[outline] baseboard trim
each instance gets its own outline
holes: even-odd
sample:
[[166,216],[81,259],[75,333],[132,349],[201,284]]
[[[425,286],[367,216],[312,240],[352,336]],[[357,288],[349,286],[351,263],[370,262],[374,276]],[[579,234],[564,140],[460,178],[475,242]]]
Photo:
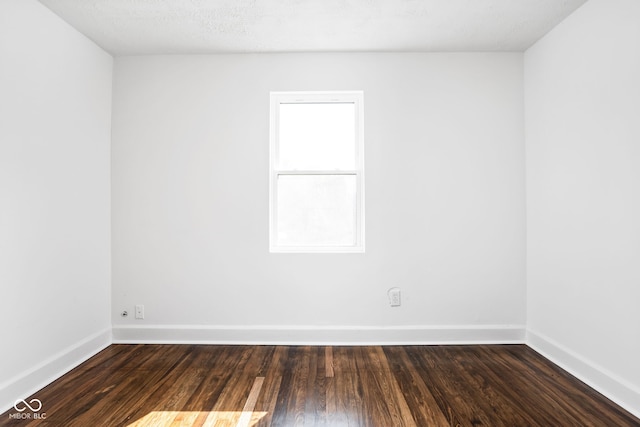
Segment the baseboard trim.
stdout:
[[544,357],[576,377],[580,380],[636,416],[640,419],[640,391],[637,387],[612,373],[545,336],[528,330],[526,334],[526,344]]
[[422,326],[373,327],[369,326],[356,327],[278,326],[221,326],[199,325],[113,325],[113,342],[142,344],[146,343],[163,344],[225,344],[248,345],[264,344],[273,345],[424,345],[447,344],[521,344],[525,342],[526,330],[523,325]]
[[[32,368],[19,374],[0,385],[0,413],[3,413],[13,407],[17,399],[22,399],[32,395],[107,347],[112,343],[112,328],[107,328],[80,341],[68,347]],[[47,402],[42,402],[45,409]]]

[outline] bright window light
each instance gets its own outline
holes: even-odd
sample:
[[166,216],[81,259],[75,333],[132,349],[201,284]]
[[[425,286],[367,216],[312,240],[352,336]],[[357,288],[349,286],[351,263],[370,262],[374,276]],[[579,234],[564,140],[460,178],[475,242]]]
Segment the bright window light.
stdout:
[[284,93],[271,93],[270,186],[270,252],[364,252],[364,165],[362,92]]

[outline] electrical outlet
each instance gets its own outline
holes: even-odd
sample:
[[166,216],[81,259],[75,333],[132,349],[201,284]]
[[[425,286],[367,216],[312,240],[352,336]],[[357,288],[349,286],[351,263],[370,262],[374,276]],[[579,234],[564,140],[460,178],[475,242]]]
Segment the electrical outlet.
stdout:
[[136,305],[135,308],[135,318],[138,319],[144,319],[144,305]]
[[390,306],[394,307],[402,305],[401,304],[401,296],[400,289],[396,287],[389,289],[388,293]]

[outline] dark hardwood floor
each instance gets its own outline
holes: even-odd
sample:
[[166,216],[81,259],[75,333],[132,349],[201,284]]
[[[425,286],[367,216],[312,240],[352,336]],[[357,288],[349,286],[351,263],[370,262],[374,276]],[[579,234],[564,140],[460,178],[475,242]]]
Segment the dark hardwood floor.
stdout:
[[38,413],[46,419],[15,419],[15,408],[1,415],[0,425],[110,426],[381,426],[640,426],[639,420],[524,345],[315,347],[303,346],[118,345],[113,345],[26,400],[39,399],[43,406]]

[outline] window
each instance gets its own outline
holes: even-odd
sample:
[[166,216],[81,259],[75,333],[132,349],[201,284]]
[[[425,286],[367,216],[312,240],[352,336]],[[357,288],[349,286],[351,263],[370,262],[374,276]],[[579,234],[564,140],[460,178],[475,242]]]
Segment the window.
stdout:
[[270,252],[364,252],[364,163],[363,140],[363,92],[271,92],[270,170]]

